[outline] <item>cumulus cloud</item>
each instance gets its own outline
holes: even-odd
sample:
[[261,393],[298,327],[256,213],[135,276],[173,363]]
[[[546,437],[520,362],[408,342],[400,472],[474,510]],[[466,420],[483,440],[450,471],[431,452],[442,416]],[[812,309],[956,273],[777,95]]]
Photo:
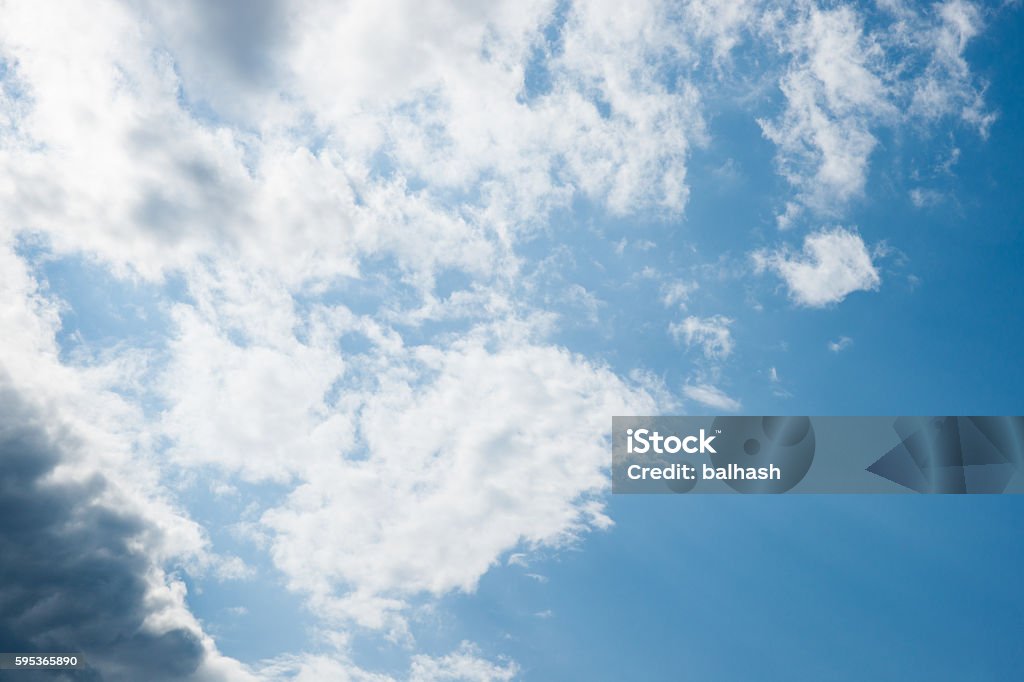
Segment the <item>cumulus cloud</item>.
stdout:
[[[607,414],[646,414],[655,404],[644,392],[632,389],[605,369],[556,348],[525,344],[488,351],[481,338],[468,338],[447,349],[414,348],[404,361],[382,371],[379,385],[365,395],[358,419],[359,441],[341,449],[343,456],[317,463],[283,505],[266,511],[261,520],[273,533],[272,557],[294,587],[313,596],[312,603],[329,618],[353,619],[366,627],[402,629],[401,610],[409,598],[421,593],[440,595],[452,590],[473,591],[479,579],[502,555],[520,547],[565,546],[587,529],[609,526],[599,495],[606,490],[606,447],[602,435]],[[459,541],[471,535],[473,544]]]
[[739,401],[729,396],[721,389],[709,383],[694,383],[683,386],[683,392],[686,397],[704,406],[728,412],[735,412],[740,410],[742,406]]
[[0,322],[9,333],[3,336],[0,357],[0,522],[0,646],[5,651],[79,651],[88,657],[99,680],[163,679],[224,680],[252,679],[240,664],[222,656],[187,608],[185,584],[167,568],[187,568],[195,575],[239,572],[239,560],[213,554],[200,527],[177,510],[158,482],[158,466],[151,460],[139,413],[125,400],[135,368],[124,357],[87,367],[62,363],[54,336],[60,327],[60,302],[49,297],[8,243],[0,243]]
[[[504,245],[553,207],[566,205],[578,191],[621,215],[649,208],[678,213],[687,202],[686,161],[691,146],[705,137],[698,94],[685,80],[670,88],[664,82],[676,41],[657,2],[624,23],[589,5],[575,6],[561,27],[561,50],[545,63],[552,86],[523,100],[523,71],[535,49],[534,34],[552,19],[553,3],[502,3],[476,8],[405,2],[382,12],[372,3],[313,3],[300,13],[270,1],[245,10],[246,22],[228,21],[231,9],[190,2],[169,10],[158,4],[101,2],[37,22],[30,2],[8,5],[0,40],[10,76],[25,93],[13,125],[18,131],[0,153],[8,183],[0,186],[0,199],[14,222],[47,235],[56,250],[85,251],[151,278],[215,253],[278,270],[292,285],[359,272],[359,256],[391,256],[418,285],[428,286],[435,271],[451,266],[479,274],[510,267]],[[212,121],[195,112],[213,106]],[[462,197],[461,207],[446,201],[453,193]]]
[[[245,22],[232,21],[230,7],[101,2],[39,20],[33,4],[7,4],[0,32],[5,88],[0,200],[10,221],[56,255],[87,254],[123,277],[184,278],[188,299],[167,305],[172,336],[144,393],[164,407],[156,423],[131,426],[167,443],[162,453],[183,470],[211,467],[226,476],[291,484],[293,494],[261,517],[274,560],[294,588],[309,595],[333,624],[349,618],[369,627],[402,628],[399,613],[410,596],[469,589],[508,550],[569,543],[586,529],[608,527],[599,497],[606,488],[602,414],[653,411],[651,398],[599,366],[555,346],[510,335],[484,341],[456,334],[408,349],[388,319],[406,317],[392,307],[359,317],[334,304],[300,309],[296,297],[367,276],[368,262],[393,269],[387,287],[411,286],[418,303],[432,301],[435,276],[453,268],[497,289],[479,300],[501,300],[496,281],[516,269],[510,246],[552,208],[582,194],[618,216],[648,208],[673,214],[686,205],[686,156],[705,136],[697,91],[682,78],[668,79],[678,42],[660,4],[653,3],[624,23],[596,6],[574,6],[559,28],[561,48],[546,60],[550,86],[525,93],[523,71],[555,9],[548,2],[458,7],[409,3],[382,11],[373,3],[311,5],[301,14],[271,1],[245,10]],[[46,308],[44,343],[25,351],[25,368],[42,352],[54,361],[53,383],[60,383],[57,313]],[[343,334],[365,338],[373,349],[349,368]],[[191,561],[237,576],[247,571],[237,560],[216,563],[197,550]],[[553,462],[558,485],[530,487]],[[17,299],[44,305],[26,285]],[[327,543],[316,532],[328,518],[332,527]],[[464,667],[465,656],[441,663],[443,669]],[[484,466],[503,478],[474,480]],[[454,539],[468,533],[480,537],[471,547]],[[423,441],[398,444],[423,428]],[[492,313],[473,303],[475,316]]]
[[802,253],[794,253],[785,248],[774,251],[757,251],[752,255],[756,272],[773,271],[785,282],[790,296],[797,304],[812,307],[822,307],[840,302],[853,292],[877,290],[882,282],[872,258],[860,235],[853,231],[838,227],[814,232],[805,238]]
[[[617,373],[552,341],[556,317],[522,283],[525,243],[541,232],[561,241],[577,222],[549,219],[583,203],[602,216],[679,219],[689,203],[691,153],[709,141],[708,110],[728,95],[736,47],[750,42],[760,70],[754,80],[779,84],[780,109],[743,97],[739,102],[776,147],[778,168],[791,184],[778,225],[795,228],[802,216],[835,211],[863,193],[878,127],[954,116],[984,132],[991,121],[963,53],[983,22],[971,3],[950,0],[925,13],[890,2],[878,27],[851,7],[712,0],[613,2],[347,2],[162,3],[97,1],[51,13],[28,1],[3,3],[0,24],[0,355],[17,391],[50,408],[11,414],[69,423],[70,440],[39,427],[3,432],[32,446],[30,459],[10,458],[15,486],[0,487],[5,502],[30,489],[56,511],[46,520],[39,506],[17,523],[68,541],[86,564],[115,576],[122,589],[97,621],[138,640],[152,663],[178,650],[184,675],[246,679],[247,671],[220,655],[186,608],[183,590],[167,569],[243,578],[251,569],[239,560],[214,554],[202,528],[175,506],[174,476],[213,472],[210,488],[228,496],[239,480],[280,484],[283,498],[255,503],[254,522],[274,565],[340,642],[353,624],[408,638],[408,606],[419,599],[472,589],[500,561],[525,567],[538,547],[563,547],[611,523],[604,510],[607,415],[668,409],[678,400],[652,372]],[[26,252],[96,263],[124,287],[143,281],[159,288],[164,328],[156,348],[113,348],[102,362],[78,363],[57,343],[64,303],[46,296]],[[754,261],[783,278],[797,304],[819,307],[880,284],[871,256],[857,234],[838,228],[808,235],[802,252],[760,251]],[[411,679],[511,679],[518,669],[467,644],[445,657],[410,654]],[[387,679],[353,665],[342,644],[331,655],[285,657],[252,674],[271,679]],[[733,354],[732,318],[717,316],[683,318],[669,332],[713,364]],[[42,598],[25,580],[44,564],[36,548],[3,564],[11,579],[0,595]],[[120,643],[95,640],[91,650],[117,674],[153,679]],[[717,411],[740,410],[713,379],[685,384],[682,396]],[[567,289],[576,308],[593,319],[611,305],[588,286]],[[659,291],[664,306],[682,310],[699,283],[677,279]],[[76,606],[67,600],[69,636],[93,637]],[[73,581],[71,563],[56,562],[47,576],[58,596],[60,580]],[[647,251],[653,242],[630,236],[625,244]],[[16,598],[6,616],[29,617]],[[45,624],[23,631],[49,642]],[[442,278],[465,283],[442,294]]]
[[156,560],[164,531],[122,495],[108,478],[98,471],[87,477],[62,475],[82,442],[57,419],[22,399],[6,375],[0,375],[0,600],[0,647],[5,651],[44,651],[77,652],[87,658],[96,680],[183,680],[246,679],[244,668],[219,657],[184,604],[184,584],[168,576]]
[[697,345],[701,347],[706,358],[711,359],[725,359],[733,352],[734,343],[730,329],[734,320],[725,316],[718,315],[705,318],[693,316],[686,317],[682,322],[670,324],[669,329],[670,334],[677,339],[681,339],[689,346]]

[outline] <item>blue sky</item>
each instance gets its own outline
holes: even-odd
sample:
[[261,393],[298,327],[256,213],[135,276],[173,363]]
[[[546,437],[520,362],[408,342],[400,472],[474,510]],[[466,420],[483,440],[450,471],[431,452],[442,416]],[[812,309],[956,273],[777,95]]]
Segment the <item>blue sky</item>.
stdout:
[[[1,507],[23,511],[1,529],[0,647],[83,651],[102,679],[276,680],[1003,679],[1022,665],[1021,504],[1015,498],[611,496],[607,436],[612,414],[1021,414],[1022,316],[1021,13],[1015,3],[650,2],[608,3],[280,3],[248,4],[96,3],[89,11],[11,2],[0,13],[0,343]],[[78,596],[114,583],[124,597],[100,608]],[[51,538],[67,549],[57,558],[22,537]],[[27,595],[59,593],[43,616]]]

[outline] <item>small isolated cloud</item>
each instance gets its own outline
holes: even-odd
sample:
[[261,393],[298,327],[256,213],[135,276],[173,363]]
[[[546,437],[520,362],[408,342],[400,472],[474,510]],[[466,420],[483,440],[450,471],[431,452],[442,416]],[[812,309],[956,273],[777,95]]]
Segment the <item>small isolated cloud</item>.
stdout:
[[735,412],[741,410],[741,403],[737,400],[727,395],[720,389],[710,384],[704,383],[698,384],[688,384],[683,387],[683,392],[686,397],[705,406],[729,412]]
[[743,177],[738,163],[733,158],[728,158],[725,162],[711,171],[713,178],[718,182],[719,186],[726,185],[733,185],[739,182]]
[[773,271],[785,281],[791,298],[798,304],[810,307],[822,307],[840,302],[853,292],[877,290],[882,282],[871,255],[859,233],[840,227],[823,229],[806,236],[801,253],[794,253],[786,247],[773,251],[763,250],[753,253],[755,272]]
[[909,191],[909,197],[914,206],[918,208],[923,208],[938,205],[945,196],[940,192],[935,190],[919,188],[915,188]]
[[578,284],[572,284],[564,293],[564,300],[569,303],[572,307],[581,312],[586,322],[592,325],[596,324],[599,320],[599,312],[601,307],[606,304],[584,287]]
[[734,321],[730,318],[718,315],[712,317],[702,318],[691,316],[678,323],[669,324],[669,332],[675,339],[684,341],[688,347],[696,345],[701,347],[705,356],[710,359],[724,359],[732,353],[734,346],[734,342],[730,330],[730,326]]
[[783,398],[783,399],[792,397],[792,393],[784,388],[780,377],[776,367],[773,366],[769,368],[767,373],[771,387],[772,395],[778,398]]
[[526,576],[527,577],[538,582],[542,584],[547,583],[549,579],[547,576],[541,574],[533,573],[527,573]]
[[549,619],[554,616],[554,612],[550,609],[546,609],[535,613],[534,616],[541,619]]
[[214,574],[217,579],[221,581],[242,580],[252,578],[255,574],[255,570],[239,557],[235,556],[226,556],[222,557],[215,557],[213,561]]
[[791,201],[786,203],[785,210],[776,217],[777,227],[781,230],[786,230],[793,226],[795,220],[797,220],[802,212],[802,205]]
[[835,340],[828,342],[827,346],[830,351],[834,353],[838,353],[848,348],[853,345],[853,339],[847,336],[842,336]]
[[527,559],[527,555],[524,553],[512,553],[508,558],[505,565],[512,566],[519,566],[525,568],[528,564]]
[[698,282],[687,282],[676,280],[667,283],[663,285],[661,290],[662,296],[662,302],[665,307],[678,306],[684,310],[689,297],[699,288]]

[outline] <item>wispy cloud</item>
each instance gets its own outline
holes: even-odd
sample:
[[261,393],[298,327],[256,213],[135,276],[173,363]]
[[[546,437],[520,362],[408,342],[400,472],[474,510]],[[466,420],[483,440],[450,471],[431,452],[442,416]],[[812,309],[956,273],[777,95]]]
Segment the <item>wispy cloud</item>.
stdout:
[[724,393],[721,389],[707,383],[700,383],[696,384],[688,384],[683,387],[683,392],[686,397],[704,406],[728,412],[735,412],[740,410],[742,406],[740,402]]
[[672,336],[685,342],[687,346],[699,346],[707,359],[725,359],[733,352],[734,342],[730,328],[734,320],[725,316],[717,315],[712,317],[702,318],[690,316],[678,323],[669,324],[669,331]]
[[827,346],[830,351],[834,353],[838,353],[849,348],[853,345],[853,339],[847,336],[840,336],[838,339],[828,342]]

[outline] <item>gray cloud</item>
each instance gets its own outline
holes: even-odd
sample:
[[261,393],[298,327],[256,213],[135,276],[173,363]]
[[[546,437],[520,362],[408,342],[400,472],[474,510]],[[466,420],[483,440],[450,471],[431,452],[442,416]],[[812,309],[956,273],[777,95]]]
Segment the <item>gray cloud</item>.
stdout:
[[111,508],[102,498],[110,483],[100,474],[69,483],[55,483],[50,477],[74,445],[73,437],[56,429],[42,413],[32,408],[0,376],[0,652],[75,652],[83,654],[94,668],[57,678],[51,673],[18,673],[18,680],[165,680],[187,678],[198,668],[205,652],[198,634],[183,626],[154,634],[141,626],[152,610],[146,599],[154,564],[139,547],[141,538],[156,531],[148,522],[125,511]]

